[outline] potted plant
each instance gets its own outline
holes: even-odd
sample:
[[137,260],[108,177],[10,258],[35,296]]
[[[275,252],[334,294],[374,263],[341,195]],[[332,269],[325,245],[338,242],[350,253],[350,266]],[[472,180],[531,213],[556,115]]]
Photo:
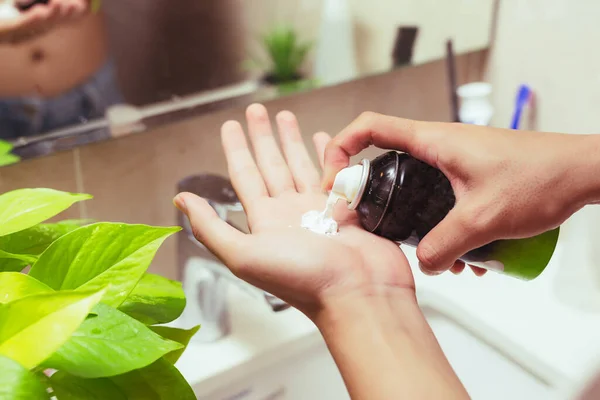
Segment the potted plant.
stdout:
[[[280,91],[285,93],[312,88],[317,83],[310,79],[306,79],[301,70],[313,43],[300,41],[294,29],[290,27],[278,27],[261,37],[261,43],[268,60],[267,72],[261,78],[262,83],[276,86]],[[246,65],[253,66],[259,63],[250,61]]]
[[180,228],[81,221],[45,222],[77,202],[89,199],[90,195],[69,193],[48,189],[21,189],[0,195],[0,399],[46,399],[196,399],[192,389],[174,365],[198,327],[188,330],[177,329],[161,325],[178,318],[185,306],[185,298],[181,284],[146,271],[160,245]]

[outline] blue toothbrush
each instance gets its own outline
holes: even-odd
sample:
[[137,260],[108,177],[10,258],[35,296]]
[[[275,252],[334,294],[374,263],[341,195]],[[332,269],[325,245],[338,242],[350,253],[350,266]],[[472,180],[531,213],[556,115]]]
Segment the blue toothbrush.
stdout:
[[515,110],[513,116],[511,125],[511,129],[517,130],[519,128],[523,110],[528,103],[532,100],[533,92],[528,86],[523,84],[519,88],[516,99]]

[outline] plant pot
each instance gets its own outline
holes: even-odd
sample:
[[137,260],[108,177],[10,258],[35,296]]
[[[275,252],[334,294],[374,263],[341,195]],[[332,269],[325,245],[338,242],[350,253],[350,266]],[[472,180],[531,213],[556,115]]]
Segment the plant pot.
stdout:
[[308,90],[316,88],[318,86],[316,80],[305,78],[301,73],[295,73],[292,79],[285,81],[281,81],[274,77],[275,76],[271,73],[265,75],[260,79],[260,83],[265,86],[277,88],[276,89],[279,95],[285,95]]

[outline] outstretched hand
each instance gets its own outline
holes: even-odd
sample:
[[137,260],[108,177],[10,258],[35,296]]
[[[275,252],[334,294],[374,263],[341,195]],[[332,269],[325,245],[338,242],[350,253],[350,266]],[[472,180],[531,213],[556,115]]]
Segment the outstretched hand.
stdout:
[[[352,297],[372,296],[389,292],[405,293],[414,300],[414,281],[408,262],[397,244],[369,233],[361,228],[354,213],[339,203],[334,216],[339,225],[339,234],[330,236],[314,233],[299,226],[303,214],[308,211],[324,209],[327,197],[320,188],[320,173],[314,165],[303,142],[297,120],[291,112],[283,111],[276,117],[283,155],[276,142],[267,111],[262,105],[255,104],[249,107],[246,114],[250,141],[254,152],[253,158],[242,127],[237,121],[226,122],[222,128],[222,142],[232,183],[247,215],[250,234],[242,233],[221,220],[206,201],[190,193],[181,193],[175,199],[175,205],[189,217],[195,237],[224,262],[236,276],[280,298],[313,318],[329,303]],[[330,139],[326,133],[316,133],[314,143],[322,166],[325,147]]]
[[74,20],[86,14],[89,10],[89,0],[51,0],[46,4],[38,4],[23,12],[17,17],[5,19],[0,19],[0,43],[9,43],[16,44],[44,33],[51,29],[56,25]]

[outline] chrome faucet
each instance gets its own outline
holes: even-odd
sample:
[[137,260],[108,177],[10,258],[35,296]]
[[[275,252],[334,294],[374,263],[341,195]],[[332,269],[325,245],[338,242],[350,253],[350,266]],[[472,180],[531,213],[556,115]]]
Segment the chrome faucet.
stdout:
[[[234,276],[226,266],[202,244],[195,239],[187,217],[182,213],[177,211],[177,219],[179,224],[183,229],[177,235],[178,279],[182,282],[187,299],[186,309],[184,313],[184,318],[194,320],[193,324],[202,324],[200,331],[194,336],[194,340],[204,342],[216,341],[230,333],[231,326],[227,304],[227,288],[229,284],[236,284],[262,297],[275,313],[289,308],[288,304],[268,293],[260,290]],[[229,180],[218,175],[204,174],[187,177],[180,181],[177,188],[178,192],[188,192],[193,193],[205,199],[215,210],[220,217],[232,226],[239,230],[244,231],[229,220],[230,212],[242,212],[243,208]],[[202,258],[202,268],[189,261],[194,258]]]

